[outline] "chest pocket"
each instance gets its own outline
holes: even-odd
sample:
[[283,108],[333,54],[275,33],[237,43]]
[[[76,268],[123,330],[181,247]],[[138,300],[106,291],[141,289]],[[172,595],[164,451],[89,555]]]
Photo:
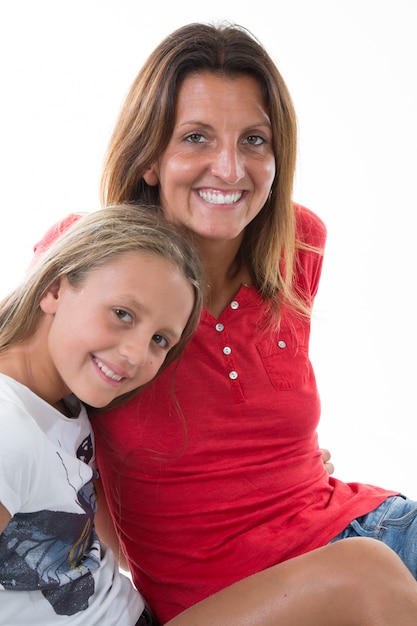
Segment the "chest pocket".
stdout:
[[273,386],[278,389],[283,390],[290,390],[299,388],[307,382],[311,375],[311,364],[309,359],[308,350],[309,328],[296,325],[294,329],[282,328],[279,332],[272,335],[257,343],[256,346],[265,370]]

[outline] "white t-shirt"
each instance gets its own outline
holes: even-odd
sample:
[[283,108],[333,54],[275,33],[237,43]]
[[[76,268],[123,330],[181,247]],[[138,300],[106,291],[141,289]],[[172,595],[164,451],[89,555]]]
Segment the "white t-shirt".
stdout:
[[112,552],[99,542],[94,529],[96,502],[92,479],[96,476],[92,432],[86,411],[75,398],[70,398],[75,417],[68,418],[15,380],[0,373],[0,501],[13,516],[0,538],[0,626],[25,626],[32,624],[55,626],[62,624],[89,626],[134,626],[145,607],[143,599],[133,587],[129,579],[121,574]]

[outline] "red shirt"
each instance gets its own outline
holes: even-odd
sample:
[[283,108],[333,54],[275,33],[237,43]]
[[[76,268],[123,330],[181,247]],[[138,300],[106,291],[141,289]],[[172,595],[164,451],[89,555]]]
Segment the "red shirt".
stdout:
[[[321,459],[316,433],[320,412],[320,401],[308,352],[310,324],[283,308],[280,332],[263,329],[259,322],[265,306],[254,287],[243,287],[217,320],[204,309],[200,325],[177,367],[170,367],[143,393],[126,405],[94,417],[97,455],[101,476],[117,529],[130,564],[133,580],[163,622],[204,597],[250,574],[325,544],[341,531],[352,519],[375,508],[392,493],[372,486],[344,483],[328,476]],[[314,252],[300,252],[297,281],[310,302],[315,298],[323,258]],[[315,215],[303,208],[297,211],[299,236],[308,244],[324,247],[325,227]],[[176,399],[182,411],[181,417],[172,393],[173,380]]]

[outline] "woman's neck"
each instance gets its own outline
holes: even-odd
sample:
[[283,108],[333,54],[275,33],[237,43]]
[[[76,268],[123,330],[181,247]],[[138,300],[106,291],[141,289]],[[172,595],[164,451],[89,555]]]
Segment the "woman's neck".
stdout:
[[251,281],[250,274],[246,267],[242,267],[238,259],[238,252],[240,244],[236,246],[235,242],[220,242],[220,243],[204,240],[201,242],[193,242],[197,248],[204,267],[206,288],[204,300],[205,307],[216,319],[228,305],[239,290],[243,283],[250,284]]

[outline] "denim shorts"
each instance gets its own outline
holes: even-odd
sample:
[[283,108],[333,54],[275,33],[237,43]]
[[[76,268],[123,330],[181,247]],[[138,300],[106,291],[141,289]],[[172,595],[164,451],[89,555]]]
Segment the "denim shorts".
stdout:
[[413,575],[417,580],[417,502],[402,496],[390,497],[378,507],[369,513],[355,519],[338,535],[330,543],[337,541],[344,538],[360,536],[374,538],[383,542],[393,549],[399,556]]

